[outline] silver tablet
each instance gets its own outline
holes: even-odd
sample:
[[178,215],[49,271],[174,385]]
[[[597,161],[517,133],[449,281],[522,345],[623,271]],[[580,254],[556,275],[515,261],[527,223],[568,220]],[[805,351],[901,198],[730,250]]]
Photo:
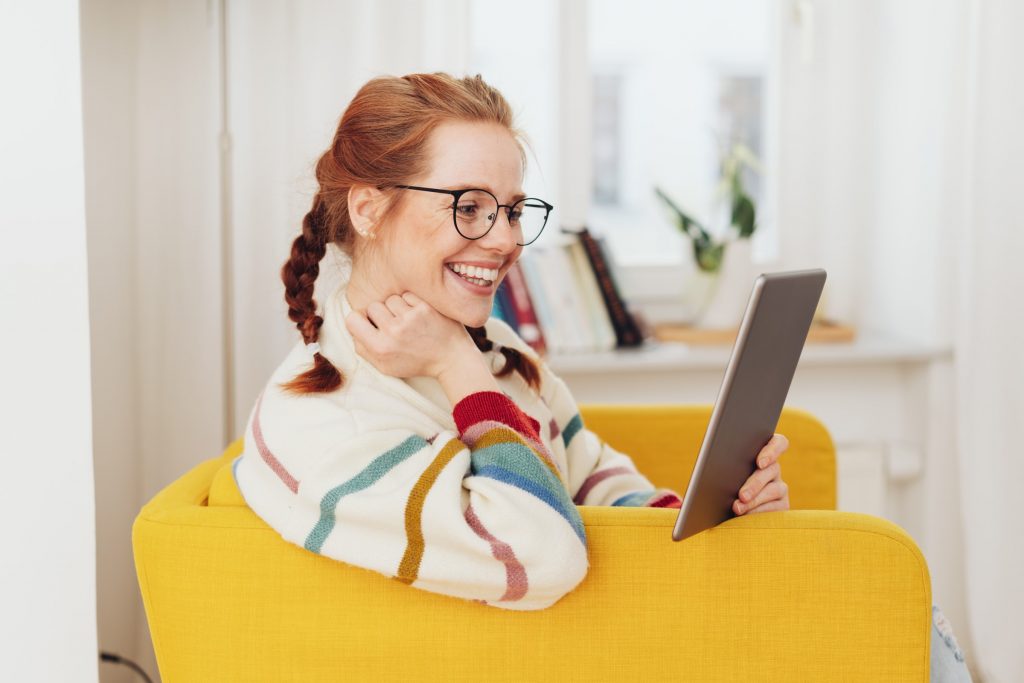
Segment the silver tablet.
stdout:
[[679,541],[733,518],[732,504],[743,484],[756,469],[756,456],[773,436],[826,279],[824,269],[761,274],[756,280],[744,314],[702,445],[686,490],[673,532],[673,539]]

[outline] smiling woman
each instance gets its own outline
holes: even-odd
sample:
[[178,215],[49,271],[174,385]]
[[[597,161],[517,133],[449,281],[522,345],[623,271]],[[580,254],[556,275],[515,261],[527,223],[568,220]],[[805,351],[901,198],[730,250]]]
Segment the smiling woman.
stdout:
[[[586,533],[576,505],[679,506],[677,493],[652,486],[631,461],[586,428],[569,389],[509,326],[490,316],[497,287],[523,251],[543,230],[553,206],[523,192],[524,152],[506,100],[479,77],[457,79],[440,73],[373,79],[358,92],[341,119],[332,144],[315,166],[319,188],[282,272],[290,314],[302,336],[261,392],[249,419],[243,454],[235,461],[235,479],[249,506],[284,538],[316,553],[383,573],[415,587],[509,609],[541,609],[554,603],[581,582],[588,568]],[[779,437],[765,447],[763,465],[744,487],[741,514],[789,507],[777,460],[787,443]],[[331,242],[352,258],[351,276],[327,297],[320,316],[312,296],[321,258]]]

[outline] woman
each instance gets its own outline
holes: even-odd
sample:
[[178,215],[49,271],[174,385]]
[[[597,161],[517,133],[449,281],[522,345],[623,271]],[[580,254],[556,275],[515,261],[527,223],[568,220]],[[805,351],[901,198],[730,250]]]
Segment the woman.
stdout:
[[[455,79],[441,73],[371,80],[357,94],[342,117],[331,146],[315,166],[319,188],[282,272],[290,316],[304,338],[285,359],[256,403],[247,428],[244,454],[236,463],[236,479],[250,507],[288,540],[321,554],[385,574],[419,588],[509,609],[540,609],[552,605],[581,581],[587,570],[586,535],[576,504],[679,507],[678,494],[652,486],[626,455],[617,452],[584,426],[568,388],[505,323],[490,317],[496,288],[515,261],[546,225],[551,205],[523,193],[525,155],[506,100],[480,78]],[[758,455],[758,469],[743,486],[734,505],[735,514],[789,509],[788,492],[777,461],[789,444],[777,434]],[[351,278],[327,297],[320,316],[312,295],[320,261],[332,242],[352,260]]]
[[[506,100],[480,78],[458,79],[435,74],[371,80],[358,92],[341,119],[332,144],[316,165],[319,190],[282,272],[290,316],[304,337],[275,373],[253,410],[235,477],[251,508],[287,539],[321,554],[381,572],[420,588],[512,609],[539,609],[551,605],[580,582],[587,571],[586,537],[576,504],[652,506],[679,505],[676,493],[655,489],[625,455],[616,452],[583,426],[569,390],[509,327],[490,317],[496,287],[527,245],[544,229],[551,206],[522,193],[525,155]],[[789,507],[777,460],[787,444],[779,435],[763,450],[764,465],[748,484],[754,494],[737,503],[737,513]],[[327,245],[333,242],[352,259],[351,277],[326,298],[320,317],[312,292]]]

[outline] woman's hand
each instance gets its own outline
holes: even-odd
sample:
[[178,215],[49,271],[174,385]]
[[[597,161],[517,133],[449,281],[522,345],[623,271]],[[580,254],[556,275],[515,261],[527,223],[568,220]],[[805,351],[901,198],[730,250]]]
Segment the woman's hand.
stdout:
[[772,438],[762,449],[757,458],[758,469],[749,477],[740,490],[738,499],[733,502],[733,510],[736,515],[789,509],[788,485],[781,479],[781,467],[777,460],[785,452],[789,445],[788,439],[780,434],[774,434]]
[[353,310],[345,319],[345,324],[353,339],[357,353],[385,374],[400,378],[419,376],[436,377],[470,352],[479,352],[464,325],[443,315],[412,292],[406,292],[401,295],[391,295],[383,302],[373,302],[367,308],[365,315]]

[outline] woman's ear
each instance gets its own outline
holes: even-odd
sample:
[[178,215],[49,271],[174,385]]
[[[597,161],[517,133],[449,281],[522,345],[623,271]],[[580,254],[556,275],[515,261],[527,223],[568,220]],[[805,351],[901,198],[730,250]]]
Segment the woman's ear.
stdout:
[[367,185],[355,185],[349,188],[348,197],[348,210],[351,223],[356,232],[362,236],[370,239],[374,238],[376,229],[384,208],[385,194],[378,189]]

